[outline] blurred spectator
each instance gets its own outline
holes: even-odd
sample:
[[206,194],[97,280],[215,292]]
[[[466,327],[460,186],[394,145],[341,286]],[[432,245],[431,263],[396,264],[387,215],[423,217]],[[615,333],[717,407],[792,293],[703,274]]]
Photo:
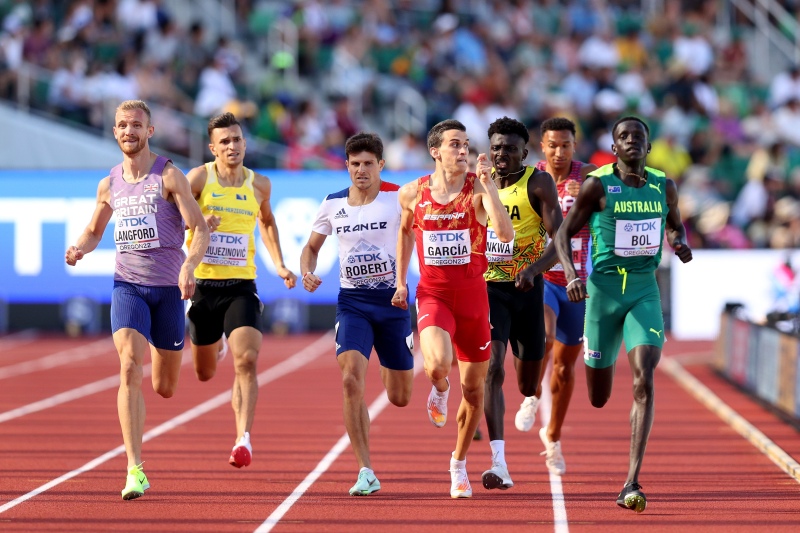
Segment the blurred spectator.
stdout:
[[776,108],[785,105],[790,99],[800,100],[800,65],[794,64],[787,71],[777,74],[770,85],[769,92],[769,103],[771,107]]
[[217,55],[205,69],[201,72],[194,109],[196,115],[207,118],[219,113],[224,106],[237,97],[236,89],[231,79],[221,56]]
[[691,22],[684,23],[683,32],[674,40],[673,47],[674,60],[685,66],[690,74],[694,76],[700,76],[706,73],[712,66],[714,62],[714,53],[710,44],[703,35],[698,33],[698,29],[696,24]]
[[386,144],[385,154],[386,170],[415,170],[432,169],[434,165],[426,144],[420,137],[410,132],[407,132]]
[[665,134],[651,142],[652,147],[651,152],[647,158],[647,165],[662,170],[669,177],[679,182],[687,168],[692,164],[692,160],[689,155],[686,149],[677,142],[675,136],[669,132],[665,132]]

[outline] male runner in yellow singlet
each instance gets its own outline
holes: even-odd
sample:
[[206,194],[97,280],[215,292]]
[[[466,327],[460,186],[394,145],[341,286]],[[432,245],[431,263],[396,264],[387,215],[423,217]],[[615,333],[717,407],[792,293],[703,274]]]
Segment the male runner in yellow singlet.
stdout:
[[[225,337],[229,340],[235,371],[232,400],[237,433],[237,439],[228,462],[238,468],[249,465],[252,457],[250,435],[258,393],[256,373],[258,355],[262,339],[260,327],[263,305],[258,297],[254,280],[256,276],[254,228],[258,221],[262,239],[281,278],[289,290],[296,285],[296,275],[285,267],[279,243],[277,226],[270,205],[271,183],[269,179],[243,166],[246,144],[241,127],[233,114],[225,113],[210,119],[208,124],[209,148],[216,160],[191,170],[187,176],[211,232],[210,244],[202,261],[195,271],[198,285],[188,313],[195,371],[200,381],[208,381],[215,375],[217,363],[227,352]],[[190,231],[188,242],[194,237]]]

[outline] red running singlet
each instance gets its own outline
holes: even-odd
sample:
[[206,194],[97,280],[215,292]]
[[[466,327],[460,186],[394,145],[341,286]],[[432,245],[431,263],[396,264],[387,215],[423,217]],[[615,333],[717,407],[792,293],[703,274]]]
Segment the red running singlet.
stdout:
[[485,255],[487,228],[479,222],[473,205],[475,174],[471,173],[467,175],[462,191],[450,202],[442,205],[432,198],[430,187],[431,175],[419,179],[414,211],[413,227],[415,234],[416,247],[420,268],[420,284],[446,284],[450,286],[461,281],[472,281],[476,278],[482,279],[488,265]]

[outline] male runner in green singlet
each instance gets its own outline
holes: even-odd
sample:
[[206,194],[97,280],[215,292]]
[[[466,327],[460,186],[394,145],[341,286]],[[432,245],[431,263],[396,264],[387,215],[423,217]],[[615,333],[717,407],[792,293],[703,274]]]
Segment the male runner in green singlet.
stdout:
[[[663,315],[655,273],[660,261],[664,236],[684,264],[692,259],[679,213],[677,186],[661,172],[645,166],[647,154],[650,150],[649,129],[642,120],[628,116],[617,121],[612,129],[616,162],[602,167],[588,175],[573,206],[557,234],[555,244],[567,281],[567,295],[571,302],[587,299],[584,338],[584,352],[589,396],[593,407],[603,407],[610,397],[617,354],[624,339],[633,378],[633,405],[630,416],[632,430],[629,469],[625,484],[617,499],[618,506],[640,512],[645,511],[646,499],[638,479],[654,414],[654,372],[661,355],[664,339]],[[592,236],[592,258],[593,270],[584,286],[573,265],[571,239],[588,222]]]

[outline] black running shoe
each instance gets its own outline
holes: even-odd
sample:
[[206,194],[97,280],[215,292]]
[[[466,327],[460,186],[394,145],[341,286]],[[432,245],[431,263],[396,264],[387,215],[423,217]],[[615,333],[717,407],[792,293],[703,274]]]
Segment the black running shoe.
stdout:
[[616,501],[617,505],[623,508],[632,510],[638,513],[642,513],[645,509],[647,504],[645,494],[641,491],[642,487],[637,483],[628,483],[622,489]]

